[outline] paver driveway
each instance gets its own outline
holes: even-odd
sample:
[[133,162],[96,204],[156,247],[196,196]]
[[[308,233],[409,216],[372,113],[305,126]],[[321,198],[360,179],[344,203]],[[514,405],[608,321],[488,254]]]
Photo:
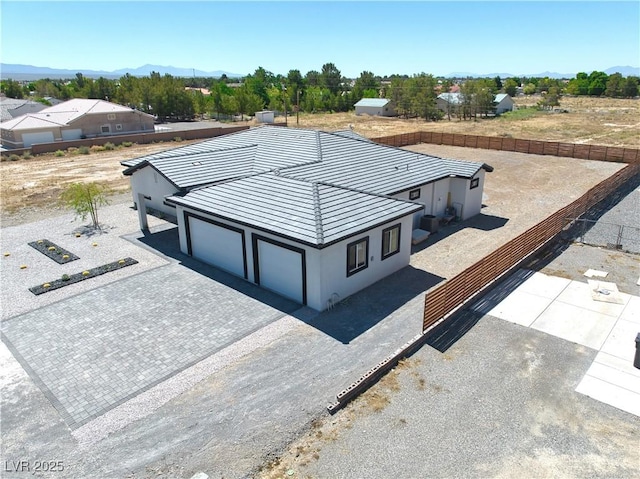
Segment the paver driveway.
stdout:
[[182,264],[173,263],[76,296],[11,319],[2,324],[2,339],[72,429],[76,428],[136,395],[258,329],[297,309],[299,305],[214,269],[201,266],[195,271]]

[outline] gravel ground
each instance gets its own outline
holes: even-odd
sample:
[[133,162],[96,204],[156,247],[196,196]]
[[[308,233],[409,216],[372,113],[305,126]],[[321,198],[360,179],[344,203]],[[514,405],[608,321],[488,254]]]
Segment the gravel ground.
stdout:
[[[142,249],[121,237],[139,230],[138,216],[129,203],[122,203],[100,208],[99,215],[102,231],[94,231],[86,227],[87,223],[69,213],[30,223],[2,228],[0,247],[3,254],[0,265],[2,316],[3,320],[109,283],[169,263],[159,255]],[[125,257],[131,257],[140,263],[37,296],[28,291],[30,287],[60,278],[64,274],[72,274],[115,261]],[[26,243],[41,239],[47,239],[77,255],[81,259],[62,265],[57,263]],[[149,215],[150,227],[162,227],[166,222]],[[80,238],[75,237],[75,232],[83,232]]]
[[594,350],[495,318],[484,317],[461,339],[445,352],[426,346],[384,378],[378,385],[335,416],[327,419],[293,444],[277,465],[265,469],[260,477],[273,479],[282,477],[327,478],[515,478],[637,478],[640,419],[573,391],[597,354]]
[[481,214],[460,224],[444,227],[425,242],[415,247],[411,259],[412,266],[449,279],[461,271],[579,197],[589,189],[623,167],[621,164],[488,150],[421,144],[412,146],[407,149],[446,158],[454,158],[488,163],[496,169],[486,174],[483,198],[484,207]]

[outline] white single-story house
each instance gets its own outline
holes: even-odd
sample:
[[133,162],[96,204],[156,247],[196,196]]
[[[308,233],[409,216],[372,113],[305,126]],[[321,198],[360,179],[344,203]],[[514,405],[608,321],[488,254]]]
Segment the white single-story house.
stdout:
[[40,112],[48,106],[44,104],[30,100],[7,98],[3,96],[0,96],[0,122],[8,121],[25,114]]
[[495,110],[496,115],[515,110],[514,109],[514,102],[511,96],[505,93],[501,93],[496,95],[494,100],[495,104],[496,112]]
[[361,115],[365,114],[375,116],[383,116],[387,117],[396,116],[395,107],[391,100],[387,99],[363,98],[354,105],[356,115]]
[[468,218],[480,212],[485,172],[493,169],[482,163],[443,159],[371,142],[350,131],[332,133],[310,130],[263,126],[136,159],[122,162],[125,175],[130,175],[134,201],[138,209],[142,228],[146,227],[146,206],[159,209],[177,217],[180,251],[315,309],[322,310],[409,264],[412,231],[424,215],[443,216],[448,204],[456,206],[460,219]]
[[[446,113],[455,114],[457,113],[457,109],[462,103],[462,97],[461,93],[458,92],[454,93],[442,93],[437,96],[436,101],[436,107]],[[514,102],[510,95],[505,93],[495,94],[494,101],[495,114],[498,115],[514,109]]]
[[58,141],[109,136],[131,133],[148,132],[154,132],[154,117],[146,113],[106,101],[93,99],[74,99],[43,109],[39,112],[26,114],[4,122],[0,123],[0,132],[3,145],[10,148],[18,148],[27,147],[39,143],[51,143]]

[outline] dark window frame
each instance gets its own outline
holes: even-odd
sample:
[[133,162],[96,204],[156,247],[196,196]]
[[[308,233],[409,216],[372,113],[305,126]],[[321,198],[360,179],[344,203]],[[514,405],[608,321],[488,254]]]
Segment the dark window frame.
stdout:
[[[421,194],[421,189],[419,188],[417,189],[416,189],[409,191],[409,199],[411,200],[415,200],[420,198]],[[417,196],[416,194],[417,192]]]
[[[401,244],[400,245],[401,235],[401,223],[398,223],[387,228],[383,229],[382,233],[381,250],[381,259],[382,261],[400,252],[400,248]],[[384,248],[384,244],[385,234],[395,229],[399,230],[397,231],[397,247],[395,251],[390,251],[385,254]]]
[[480,178],[473,178],[470,183],[470,189],[474,189],[478,187],[479,187],[479,182]]
[[[369,258],[369,235],[356,241],[352,242],[347,245],[346,266],[346,273],[347,277],[351,276],[363,270],[368,268]],[[365,242],[365,250],[364,265],[357,267],[357,248],[359,244]],[[351,248],[356,248],[356,264],[354,268],[350,270],[349,259]]]

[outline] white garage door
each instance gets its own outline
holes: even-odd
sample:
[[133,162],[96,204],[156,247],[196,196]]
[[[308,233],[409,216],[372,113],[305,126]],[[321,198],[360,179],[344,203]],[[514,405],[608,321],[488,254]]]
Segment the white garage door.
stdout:
[[62,139],[65,140],[72,140],[81,139],[82,135],[82,129],[71,129],[69,130],[63,130],[61,131]]
[[192,217],[189,217],[189,227],[191,250],[192,256],[202,261],[239,276],[245,277],[245,264],[242,238],[242,234],[238,231],[233,230]]
[[259,284],[264,287],[296,301],[301,303],[305,303],[303,283],[303,259],[302,252],[298,251],[294,251],[263,240],[257,240],[258,252]]
[[52,132],[39,132],[37,133],[24,133],[22,136],[24,147],[28,147],[34,144],[41,143],[49,143],[54,142],[54,137]]

